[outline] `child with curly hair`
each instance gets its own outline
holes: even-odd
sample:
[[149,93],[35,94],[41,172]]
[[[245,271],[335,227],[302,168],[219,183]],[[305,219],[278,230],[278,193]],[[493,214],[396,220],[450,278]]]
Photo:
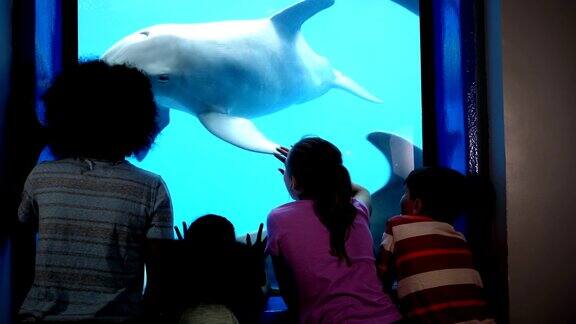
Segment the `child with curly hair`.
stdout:
[[145,245],[150,239],[173,238],[173,224],[171,200],[165,184],[160,176],[143,170],[126,161],[126,157],[148,149],[157,134],[156,120],[157,110],[148,78],[138,70],[125,66],[111,66],[99,60],[80,64],[62,73],[43,96],[45,104],[45,127],[49,146],[57,159],[36,165],[26,180],[18,214],[20,221],[30,225],[38,231],[38,238],[34,282],[20,310],[21,319],[25,322],[51,322],[76,321],[121,322],[136,320],[142,311],[141,303],[144,273]]

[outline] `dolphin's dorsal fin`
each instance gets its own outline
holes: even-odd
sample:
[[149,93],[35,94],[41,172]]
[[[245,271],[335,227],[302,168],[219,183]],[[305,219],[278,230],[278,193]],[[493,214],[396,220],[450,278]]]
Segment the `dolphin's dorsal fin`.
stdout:
[[335,0],[305,0],[281,11],[270,18],[277,30],[285,37],[292,37],[298,33],[303,23],[317,13],[333,5]]
[[377,131],[370,133],[367,137],[368,141],[372,143],[386,158],[390,164],[393,173],[404,180],[413,169],[422,166],[422,150],[407,139],[400,136],[384,132]]
[[215,112],[208,112],[198,115],[199,120],[206,128],[210,132],[221,139],[238,147],[251,151],[263,153],[273,154],[279,145],[268,140],[256,127],[250,120],[243,118]]
[[382,100],[377,97],[373,95],[356,82],[339,71],[334,69],[334,75],[333,86],[347,91],[361,98],[371,102],[378,103],[382,103]]

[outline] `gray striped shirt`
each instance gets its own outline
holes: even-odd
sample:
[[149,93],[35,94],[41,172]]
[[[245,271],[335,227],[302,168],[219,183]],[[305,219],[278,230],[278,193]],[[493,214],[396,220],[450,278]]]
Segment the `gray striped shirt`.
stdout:
[[39,237],[37,246],[35,276],[33,285],[21,309],[21,313],[48,321],[72,321],[86,319],[96,319],[117,322],[140,315],[143,280],[143,249],[146,238],[173,238],[173,221],[171,201],[165,184],[159,176],[136,167],[126,161],[116,163],[91,160],[65,159],[40,164],[31,172],[26,182],[19,211],[19,221],[35,224],[38,228]]

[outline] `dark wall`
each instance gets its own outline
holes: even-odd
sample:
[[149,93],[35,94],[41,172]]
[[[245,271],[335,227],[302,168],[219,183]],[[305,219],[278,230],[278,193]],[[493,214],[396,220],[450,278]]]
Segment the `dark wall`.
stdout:
[[[8,92],[8,84],[11,55],[11,21],[10,17],[11,7],[11,1],[7,0],[0,0],[0,111],[4,111],[6,101]],[[2,129],[3,121],[0,119],[0,129]]]
[[35,11],[34,0],[11,1],[11,10],[3,11],[6,15],[10,14],[11,26],[8,48],[11,48],[11,59],[7,81],[10,85],[5,104],[0,113],[2,124],[0,131],[0,225],[0,235],[11,234],[16,222],[16,213],[24,180],[29,172],[35,164],[42,145],[42,138],[39,124],[36,115],[35,42]]
[[499,194],[500,238],[506,237],[508,248],[508,272],[510,319],[511,323],[567,323],[576,321],[576,308],[572,306],[576,282],[574,275],[576,271],[576,219],[573,207],[576,200],[576,171],[576,126],[576,2],[564,0],[537,1],[533,0],[488,0],[487,5],[489,92],[489,108],[491,116],[491,150],[492,176]]
[[8,37],[1,39],[9,44],[0,48],[11,50],[11,62],[7,63],[10,71],[1,77],[10,84],[5,103],[0,111],[0,119],[3,123],[0,129],[0,243],[4,248],[9,241],[11,248],[10,262],[2,263],[6,267],[10,267],[10,287],[0,286],[0,293],[10,295],[10,306],[15,313],[29,288],[33,277],[35,235],[31,230],[21,227],[17,220],[17,211],[24,181],[27,175],[34,166],[42,145],[42,138],[35,111],[35,9],[35,0],[19,0],[15,1],[1,0],[2,5],[6,5],[0,12],[8,18],[0,20],[9,27],[10,31],[2,30]]
[[[9,88],[11,53],[11,1],[7,0],[0,0],[0,116],[4,116]],[[9,244],[6,236],[0,234],[0,323],[9,323],[10,315],[10,308],[11,290],[10,261],[11,257]],[[0,134],[3,134],[5,118],[0,118]],[[0,136],[0,154],[2,154],[3,141],[4,137]],[[0,161],[0,168],[3,166]]]
[[[10,72],[12,53],[12,43],[11,12],[12,0],[0,0],[0,118],[0,155],[4,154],[6,146],[5,147],[6,136],[5,132],[6,128],[6,117],[10,80]],[[3,167],[5,164],[5,159],[0,158],[0,174],[3,174]]]

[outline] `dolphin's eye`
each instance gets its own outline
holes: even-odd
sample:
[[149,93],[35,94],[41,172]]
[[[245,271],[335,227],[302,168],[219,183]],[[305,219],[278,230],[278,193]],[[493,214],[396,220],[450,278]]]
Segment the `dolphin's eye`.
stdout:
[[147,31],[142,31],[144,32],[140,32],[140,34],[145,36],[149,36],[150,33]]
[[166,74],[162,74],[158,76],[158,80],[161,82],[168,82],[170,79],[168,75]]

